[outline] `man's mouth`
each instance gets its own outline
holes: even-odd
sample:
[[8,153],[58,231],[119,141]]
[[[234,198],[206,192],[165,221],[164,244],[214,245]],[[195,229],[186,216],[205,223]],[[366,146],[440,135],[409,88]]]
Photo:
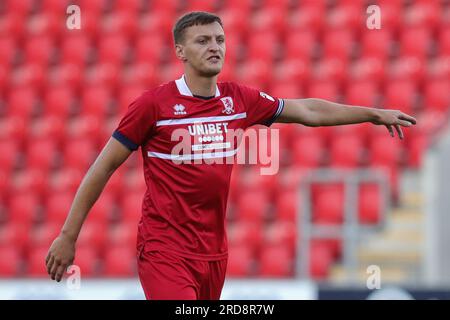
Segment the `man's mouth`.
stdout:
[[220,56],[216,55],[210,57],[206,60],[208,60],[212,62],[218,62],[220,60]]

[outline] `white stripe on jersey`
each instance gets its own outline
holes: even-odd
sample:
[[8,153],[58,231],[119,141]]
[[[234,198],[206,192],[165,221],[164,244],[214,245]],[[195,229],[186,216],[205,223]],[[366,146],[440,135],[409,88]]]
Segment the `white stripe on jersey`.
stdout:
[[185,160],[208,159],[227,157],[233,156],[236,154],[238,149],[223,152],[205,153],[191,154],[175,155],[148,151],[148,157],[154,157],[163,159],[174,160],[178,160],[180,161]]
[[207,117],[189,118],[177,119],[161,120],[156,122],[156,126],[170,125],[189,124],[194,123],[215,122],[227,121],[246,118],[247,115],[245,111],[244,113],[241,113],[228,116],[219,116]]

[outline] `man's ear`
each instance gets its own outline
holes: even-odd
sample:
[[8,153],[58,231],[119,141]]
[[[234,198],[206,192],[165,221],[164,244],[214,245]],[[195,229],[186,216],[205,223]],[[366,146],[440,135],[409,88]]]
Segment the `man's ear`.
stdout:
[[176,44],[175,46],[176,54],[177,58],[182,61],[184,62],[188,60],[187,59],[184,54],[184,50],[183,45],[179,44]]

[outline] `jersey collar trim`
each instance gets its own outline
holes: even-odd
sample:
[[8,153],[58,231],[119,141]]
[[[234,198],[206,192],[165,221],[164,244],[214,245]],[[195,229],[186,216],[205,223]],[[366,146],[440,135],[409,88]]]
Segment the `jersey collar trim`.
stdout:
[[[177,87],[180,94],[182,95],[189,96],[193,97],[193,95],[186,83],[185,79],[185,75],[182,76],[182,77],[176,80],[175,81]],[[215,97],[219,97],[220,96],[220,92],[218,87],[216,84],[216,90]]]

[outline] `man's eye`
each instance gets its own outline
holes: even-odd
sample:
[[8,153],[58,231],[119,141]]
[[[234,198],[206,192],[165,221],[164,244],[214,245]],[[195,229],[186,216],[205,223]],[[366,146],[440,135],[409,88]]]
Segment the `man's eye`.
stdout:
[[224,39],[218,39],[217,42],[219,43],[223,43],[224,41]]
[[207,43],[206,42],[205,40],[199,40],[198,43],[203,44]]

